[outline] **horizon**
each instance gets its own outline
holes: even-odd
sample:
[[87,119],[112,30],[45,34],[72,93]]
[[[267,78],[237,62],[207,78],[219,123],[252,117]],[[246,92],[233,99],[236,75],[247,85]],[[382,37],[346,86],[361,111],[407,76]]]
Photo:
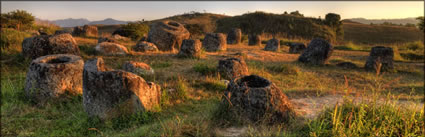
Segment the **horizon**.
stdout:
[[[190,2],[186,1],[178,2],[168,2],[160,1],[154,2],[150,1],[130,2],[73,2],[55,1],[43,2],[1,1],[2,14],[19,9],[27,11],[37,18],[43,20],[47,20],[80,19],[86,19],[90,21],[97,21],[109,18],[122,21],[153,20],[164,18],[193,11],[203,13],[210,13],[231,16],[241,15],[250,12],[261,11],[270,13],[281,14],[285,11],[289,13],[297,10],[306,17],[324,18],[327,13],[333,13],[340,14],[342,19],[362,18],[370,20],[378,19],[399,19],[412,18],[420,16],[424,16],[424,1],[391,2],[346,2],[342,1],[328,2],[312,2],[300,1],[296,2],[290,1],[274,2],[251,2],[253,1],[243,2],[234,1],[226,2],[202,1]],[[112,9],[124,9],[122,10],[110,10]],[[56,14],[51,14],[53,10]],[[138,13],[136,14],[128,14],[130,13]],[[359,11],[360,7],[363,10]]]

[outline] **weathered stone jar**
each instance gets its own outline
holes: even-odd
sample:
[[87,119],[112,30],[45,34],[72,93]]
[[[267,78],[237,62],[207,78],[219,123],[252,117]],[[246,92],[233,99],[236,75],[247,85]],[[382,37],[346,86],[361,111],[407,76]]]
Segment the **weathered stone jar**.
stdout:
[[147,41],[155,44],[160,51],[167,51],[178,52],[182,43],[183,39],[189,39],[190,35],[190,32],[181,24],[177,22],[173,21],[160,21],[162,22],[157,22],[150,25],[150,29],[148,33],[148,36]]
[[267,41],[266,48],[265,46],[264,50],[269,51],[279,51],[280,49],[280,43],[278,39],[272,38],[274,39],[269,39],[271,40]]
[[138,75],[152,75],[154,74],[154,70],[149,65],[142,62],[130,61],[128,61],[123,64],[122,69],[126,71],[131,72]]
[[38,101],[44,101],[50,98],[56,98],[60,96],[65,94],[72,95],[82,94],[82,78],[84,62],[81,57],[73,55],[67,54],[54,54],[40,57],[32,61],[31,63],[26,77],[25,92],[27,96]]
[[241,43],[242,33],[241,29],[235,28],[234,28],[230,30],[227,36],[227,44],[237,44]]
[[393,61],[394,53],[392,48],[390,47],[377,46],[372,48],[369,56],[365,64],[365,68],[366,70],[375,71],[379,68],[376,67],[380,66],[380,71],[389,71],[394,69]]
[[108,42],[101,42],[103,43],[98,43],[95,48],[96,52],[102,55],[127,55],[129,53],[126,47],[122,45],[116,43]]
[[240,76],[249,75],[248,67],[247,66],[244,60],[245,59],[239,58],[226,58],[228,59],[220,60],[219,61],[217,69],[223,77],[225,79],[226,79],[230,80]]
[[289,46],[290,46],[289,53],[295,54],[300,53],[302,53],[306,48],[306,46],[302,43],[290,43]]
[[197,58],[201,57],[201,49],[202,45],[200,41],[201,40],[184,39],[181,48],[178,54],[176,54],[180,57]]
[[251,46],[261,46],[261,36],[259,35],[248,35],[248,45]]
[[293,114],[292,106],[287,96],[281,91],[270,81],[266,79],[256,75],[250,75],[246,76],[232,80],[231,81],[228,86],[222,101],[224,105],[229,106],[229,110],[234,114],[250,121],[255,122],[277,123],[284,122],[288,121]]
[[316,38],[312,40],[311,41],[308,45],[307,49],[299,56],[298,61],[304,63],[316,65],[322,65],[326,63],[326,62],[330,57],[333,51],[333,46],[325,40],[320,38]]
[[35,59],[42,56],[56,54],[70,54],[79,55],[80,53],[77,43],[71,35],[67,33],[63,33],[65,34],[49,35],[41,35],[24,39],[23,43],[22,44],[22,54],[26,57],[28,57],[32,59]]
[[105,68],[104,63],[102,58],[97,58],[86,61],[83,73],[83,105],[85,110],[90,117],[95,116],[103,119],[107,119],[127,114],[131,114],[142,111],[154,111],[159,105],[161,93],[160,86],[151,82],[147,82],[141,77],[129,72],[118,70],[113,70]]
[[203,41],[202,42],[202,46],[205,50],[206,51],[210,52],[225,51],[227,50],[227,46],[226,37],[223,33],[207,33],[205,36]]

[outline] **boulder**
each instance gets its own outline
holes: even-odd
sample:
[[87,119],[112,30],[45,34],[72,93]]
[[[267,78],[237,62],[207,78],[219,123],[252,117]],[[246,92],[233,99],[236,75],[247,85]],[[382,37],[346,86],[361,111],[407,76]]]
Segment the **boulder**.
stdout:
[[122,69],[126,71],[131,72],[138,75],[153,75],[154,73],[154,71],[149,65],[142,62],[128,61],[123,64]]
[[273,39],[268,40],[266,45],[264,49],[264,50],[269,51],[279,51],[280,49],[280,43],[278,39],[273,38]]
[[159,106],[161,94],[160,86],[151,82],[147,82],[142,78],[133,73],[117,70],[111,70],[103,66],[105,65],[102,58],[90,59],[84,64],[83,79],[83,107],[87,114],[91,117],[95,116],[101,119],[108,119],[127,114],[131,114],[142,111],[154,111],[155,107]]
[[255,123],[257,122],[274,123],[288,122],[289,119],[295,114],[291,103],[287,96],[272,82],[262,77],[255,75],[250,75],[231,80],[225,92],[225,96],[222,100],[222,105],[228,106],[230,114],[235,115],[242,118]]
[[116,43],[108,42],[101,42],[103,43],[98,43],[96,47],[95,48],[96,52],[101,54],[104,55],[124,55],[128,54],[128,51],[126,47]]
[[235,28],[234,28],[228,33],[227,38],[227,44],[237,44],[241,43],[242,34],[241,29]]
[[356,64],[349,62],[343,62],[336,64],[336,66],[346,69],[353,69],[358,68]]
[[66,34],[52,35],[41,35],[24,39],[22,43],[22,54],[26,57],[28,57],[32,59],[35,59],[42,56],[54,54],[70,54],[79,55],[80,51],[76,42],[73,37],[69,34],[65,33]]
[[289,48],[289,53],[297,54],[298,53],[302,53],[306,48],[306,46],[302,43],[291,43],[289,44],[290,50]]
[[93,37],[97,37],[98,35],[98,28],[96,26],[88,25],[84,25],[83,27],[79,26],[74,27],[74,29],[72,33],[72,35],[77,36]]
[[393,59],[394,55],[393,49],[390,47],[376,46],[372,48],[369,56],[365,64],[365,69],[367,70],[376,71],[378,66],[380,65],[380,71],[390,71],[394,69]]
[[54,54],[40,57],[32,61],[29,67],[26,78],[25,88],[25,92],[28,97],[36,101],[43,102],[51,98],[58,98],[62,95],[75,95],[82,94],[82,79],[84,62],[81,57],[69,54]]
[[110,42],[113,43],[117,42],[114,38],[108,37],[99,37],[98,39],[98,43],[106,42]]
[[164,51],[169,51],[176,52],[179,50],[183,40],[185,39],[189,39],[190,35],[189,31],[181,24],[173,21],[162,21],[154,23],[150,24],[150,29],[148,33],[148,36],[147,41],[155,44],[159,50]]
[[317,65],[323,65],[330,57],[333,51],[333,46],[325,40],[320,38],[315,38],[309,43],[307,49],[299,56],[298,61],[303,63],[307,63]]
[[68,30],[57,30],[55,31],[55,35],[57,35],[67,33],[68,34],[72,34],[72,32]]
[[226,58],[228,59],[220,60],[219,61],[217,69],[223,77],[224,79],[228,79],[228,80],[232,79],[246,75],[249,75],[248,68],[244,60],[245,59],[239,58]]
[[144,41],[139,41],[136,45],[131,48],[135,51],[142,52],[155,52],[159,51],[156,45],[152,43]]
[[227,50],[227,44],[225,35],[221,33],[207,33],[204,38],[202,42],[202,46],[205,50],[206,51],[210,52],[223,51]]
[[251,46],[261,46],[261,36],[259,35],[248,35],[248,45]]
[[201,57],[201,44],[200,40],[184,39],[181,48],[178,54],[178,56],[182,57],[197,58]]

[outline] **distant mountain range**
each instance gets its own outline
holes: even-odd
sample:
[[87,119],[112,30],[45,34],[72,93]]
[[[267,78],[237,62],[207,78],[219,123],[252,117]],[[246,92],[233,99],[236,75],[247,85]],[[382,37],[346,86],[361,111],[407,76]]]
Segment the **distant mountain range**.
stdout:
[[402,24],[404,25],[408,23],[413,24],[417,24],[419,21],[412,17],[411,18],[395,19],[371,19],[359,18],[355,18],[347,19],[345,20],[350,20],[356,22],[358,22],[364,24],[371,24],[369,23],[377,24],[381,24],[385,22],[389,22],[395,24]]
[[[122,21],[109,18],[103,20],[97,21],[89,21],[88,19],[82,18],[77,19],[69,18],[67,19],[54,20],[50,21],[46,20],[41,20],[43,21],[52,23],[57,25],[61,27],[69,27],[82,26],[88,24],[93,25],[97,24],[106,25],[125,24],[129,23],[127,22],[129,21]],[[419,21],[412,17],[411,18],[397,19],[373,19],[357,18],[345,19],[347,22],[347,20],[364,24],[371,24],[369,23],[377,24],[381,24],[385,22],[389,22],[395,24],[402,24],[404,25],[408,23],[413,24],[417,24]],[[36,20],[40,20],[42,19],[38,19]]]
[[[111,18],[103,19],[105,20],[95,21],[90,21],[87,19],[82,18],[78,19],[68,18],[69,19],[53,20],[48,22],[50,22],[57,25],[61,27],[71,27],[87,25],[93,25],[97,24],[108,25],[123,24],[127,24],[127,21],[123,21],[117,20]],[[42,20],[45,21],[47,20]]]

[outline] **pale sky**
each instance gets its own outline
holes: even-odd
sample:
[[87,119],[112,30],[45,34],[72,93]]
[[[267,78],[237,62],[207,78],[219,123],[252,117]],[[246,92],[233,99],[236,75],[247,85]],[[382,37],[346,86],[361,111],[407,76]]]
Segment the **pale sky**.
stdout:
[[129,21],[139,20],[143,19],[148,20],[158,19],[183,13],[193,11],[214,13],[234,16],[243,14],[248,12],[262,11],[281,14],[285,11],[291,12],[297,10],[305,16],[314,17],[323,17],[328,13],[333,12],[341,15],[342,19],[360,17],[370,19],[383,19],[402,18],[424,16],[424,1],[409,1],[405,2],[397,1],[324,1],[317,2],[309,1],[232,1],[228,2],[224,1],[128,1],[124,2],[112,1],[92,1],[88,2],[80,1],[28,1],[24,2],[14,1],[1,1],[1,14],[18,9],[25,10],[31,13],[38,18],[51,20],[71,18],[85,18],[91,21],[98,20],[102,20],[106,18],[113,18],[118,20]]

